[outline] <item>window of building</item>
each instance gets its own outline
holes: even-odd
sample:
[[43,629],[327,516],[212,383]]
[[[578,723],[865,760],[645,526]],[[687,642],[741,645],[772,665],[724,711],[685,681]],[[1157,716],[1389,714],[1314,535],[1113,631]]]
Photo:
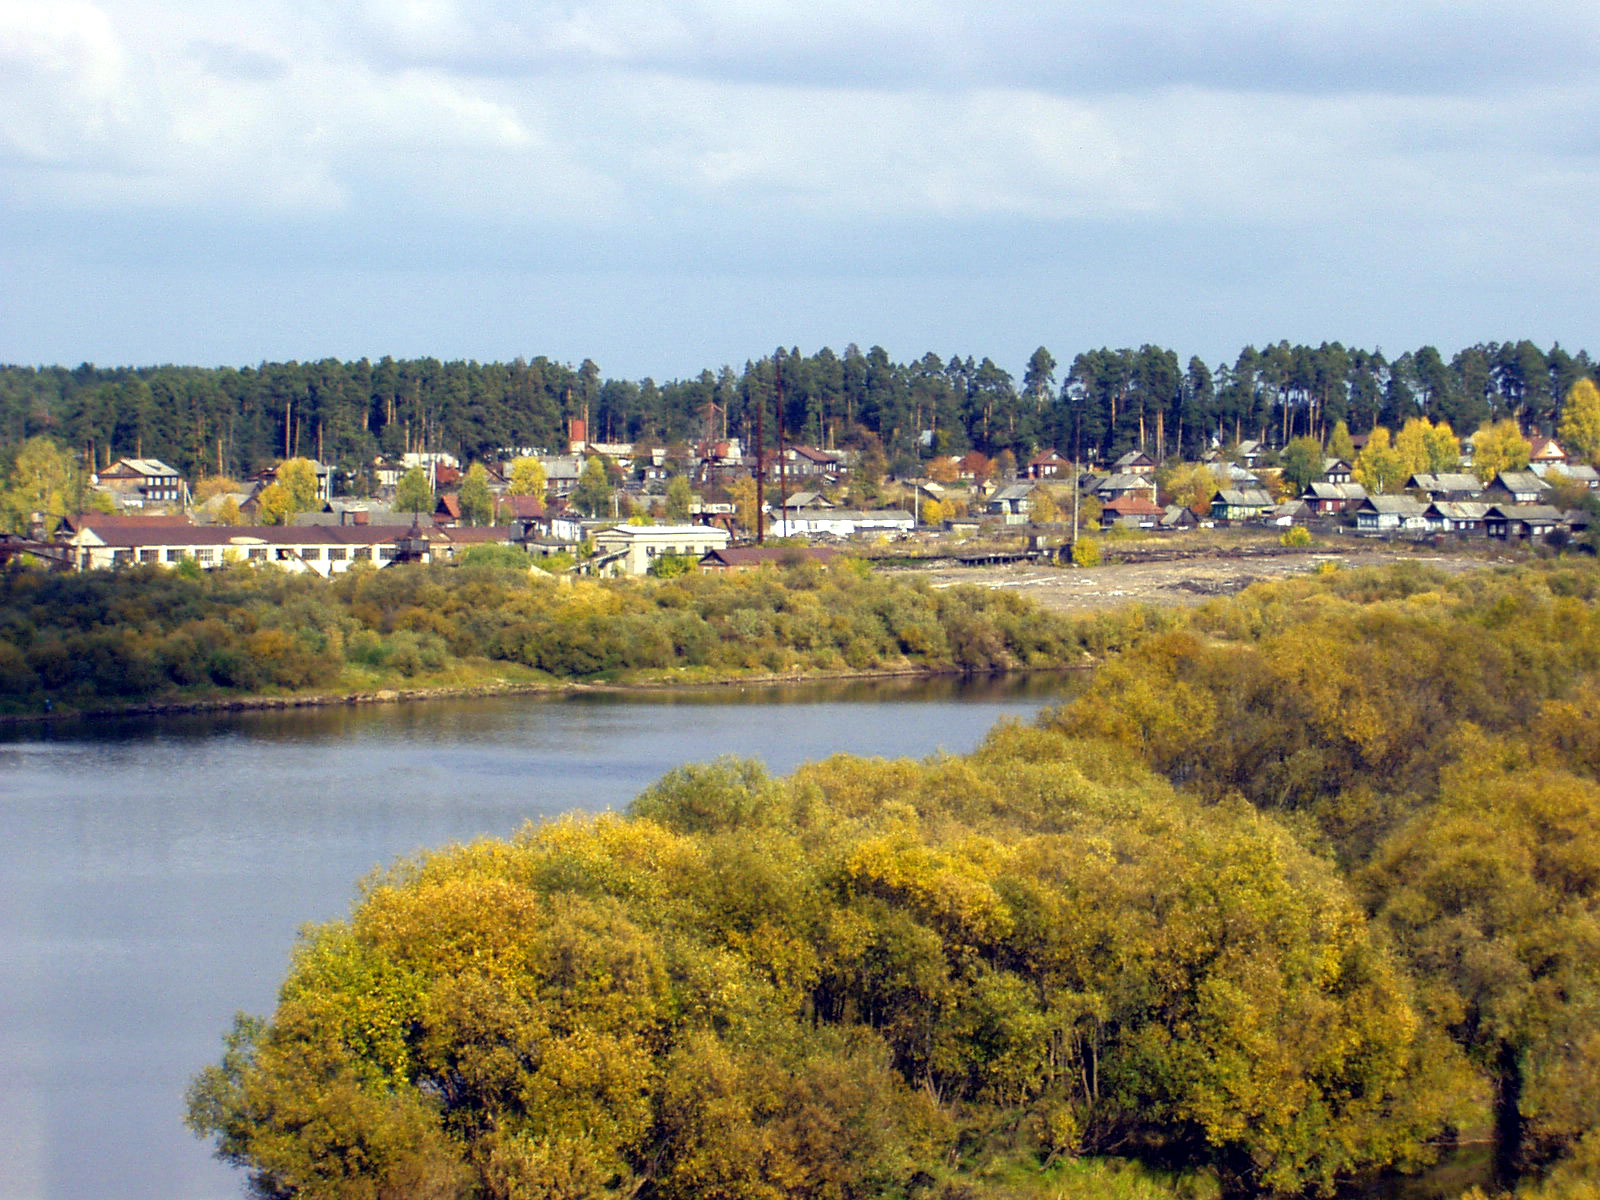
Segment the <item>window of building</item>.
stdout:
[[169,563],[178,563],[183,559],[184,554],[181,550],[173,549],[168,549],[165,553],[165,561]]
[[154,563],[159,562],[160,556],[160,551],[152,548],[140,549],[139,556],[140,561],[144,563]]
[[208,547],[201,547],[196,550],[196,557],[198,562],[203,565],[210,565],[216,563],[216,549]]
[[343,562],[347,560],[347,552],[345,548],[339,547],[329,548],[327,552],[327,557],[329,561]]

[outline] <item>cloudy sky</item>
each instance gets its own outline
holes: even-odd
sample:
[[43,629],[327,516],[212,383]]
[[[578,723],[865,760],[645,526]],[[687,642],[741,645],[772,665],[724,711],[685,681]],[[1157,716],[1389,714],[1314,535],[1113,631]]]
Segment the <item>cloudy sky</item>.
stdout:
[[243,364],[269,359],[376,356],[594,358],[608,375],[675,377],[790,346],[883,345],[894,357],[986,353],[1017,372],[1037,344],[1065,357],[1090,346],[1158,343],[1216,362],[1248,342],[1336,340],[1389,351],[1526,337],[1600,352],[1600,7],[1591,0],[1207,0],[988,0],[568,0],[0,0],[0,361]]

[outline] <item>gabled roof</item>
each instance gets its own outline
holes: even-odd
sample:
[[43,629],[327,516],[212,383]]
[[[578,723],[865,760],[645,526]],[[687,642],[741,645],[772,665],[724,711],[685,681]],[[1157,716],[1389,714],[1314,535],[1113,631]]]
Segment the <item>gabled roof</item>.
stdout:
[[1154,488],[1154,482],[1149,476],[1131,473],[1114,473],[1095,485],[1095,491],[1118,491],[1135,490],[1148,491]]
[[1555,439],[1539,435],[1535,435],[1530,438],[1530,461],[1553,462],[1564,462],[1568,458],[1566,451],[1557,443]]
[[1121,495],[1102,504],[1102,512],[1126,516],[1154,516],[1162,514],[1165,510],[1144,495]]
[[160,460],[143,458],[121,458],[111,467],[99,473],[100,478],[113,478],[126,477],[131,475],[143,477],[160,476],[176,476],[180,473]]
[[1030,494],[1039,486],[1030,480],[1021,482],[1013,483],[995,492],[990,498],[990,503],[998,503],[1025,499]]
[[1480,501],[1452,501],[1440,500],[1427,505],[1424,515],[1442,517],[1457,521],[1466,521],[1481,522],[1491,505]]
[[1239,490],[1235,489],[1226,489],[1219,492],[1212,503],[1220,502],[1228,507],[1249,507],[1272,508],[1274,502],[1265,492],[1258,489]]
[[1409,490],[1420,490],[1430,493],[1459,492],[1476,493],[1482,490],[1482,484],[1474,474],[1463,472],[1446,472],[1444,473],[1416,473],[1409,477],[1404,486]]
[[1537,504],[1497,504],[1489,506],[1485,515],[1486,519],[1499,517],[1505,519],[1538,522],[1550,522],[1559,523],[1562,519],[1562,513],[1552,506]]
[[1530,471],[1512,472],[1503,471],[1494,479],[1493,484],[1513,493],[1524,492],[1540,493],[1548,489],[1548,484]]
[[1367,497],[1359,507],[1360,511],[1364,511],[1403,516],[1422,516],[1426,507],[1414,497],[1407,495],[1379,495]]

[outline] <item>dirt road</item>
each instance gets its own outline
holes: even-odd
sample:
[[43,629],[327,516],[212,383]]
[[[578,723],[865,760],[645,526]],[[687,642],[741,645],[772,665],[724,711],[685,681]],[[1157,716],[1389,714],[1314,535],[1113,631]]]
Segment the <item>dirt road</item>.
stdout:
[[1091,612],[1128,604],[1193,605],[1215,596],[1234,593],[1254,583],[1313,571],[1329,561],[1348,568],[1406,562],[1425,564],[1455,571],[1483,565],[1484,559],[1415,548],[1405,544],[1363,543],[1310,548],[1302,552],[1228,557],[1226,550],[1207,549],[1184,559],[1149,562],[1127,562],[1082,569],[1018,564],[994,567],[939,566],[916,572],[937,588],[962,584],[1018,590],[1049,610],[1067,612]]

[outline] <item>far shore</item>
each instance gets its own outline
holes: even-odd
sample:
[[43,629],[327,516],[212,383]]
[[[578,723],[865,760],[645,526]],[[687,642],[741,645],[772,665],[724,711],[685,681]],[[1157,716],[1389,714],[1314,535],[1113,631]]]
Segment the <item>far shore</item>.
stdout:
[[952,667],[911,668],[743,674],[709,679],[684,680],[653,678],[594,681],[570,680],[486,683],[474,685],[368,689],[355,691],[276,695],[254,694],[145,702],[122,706],[87,709],[60,709],[37,713],[0,714],[0,726],[153,716],[264,711],[531,695],[621,694],[677,691],[690,692],[749,686],[765,687],[897,678],[992,678],[1072,672],[1093,669],[1091,662],[1043,667],[974,672]]

